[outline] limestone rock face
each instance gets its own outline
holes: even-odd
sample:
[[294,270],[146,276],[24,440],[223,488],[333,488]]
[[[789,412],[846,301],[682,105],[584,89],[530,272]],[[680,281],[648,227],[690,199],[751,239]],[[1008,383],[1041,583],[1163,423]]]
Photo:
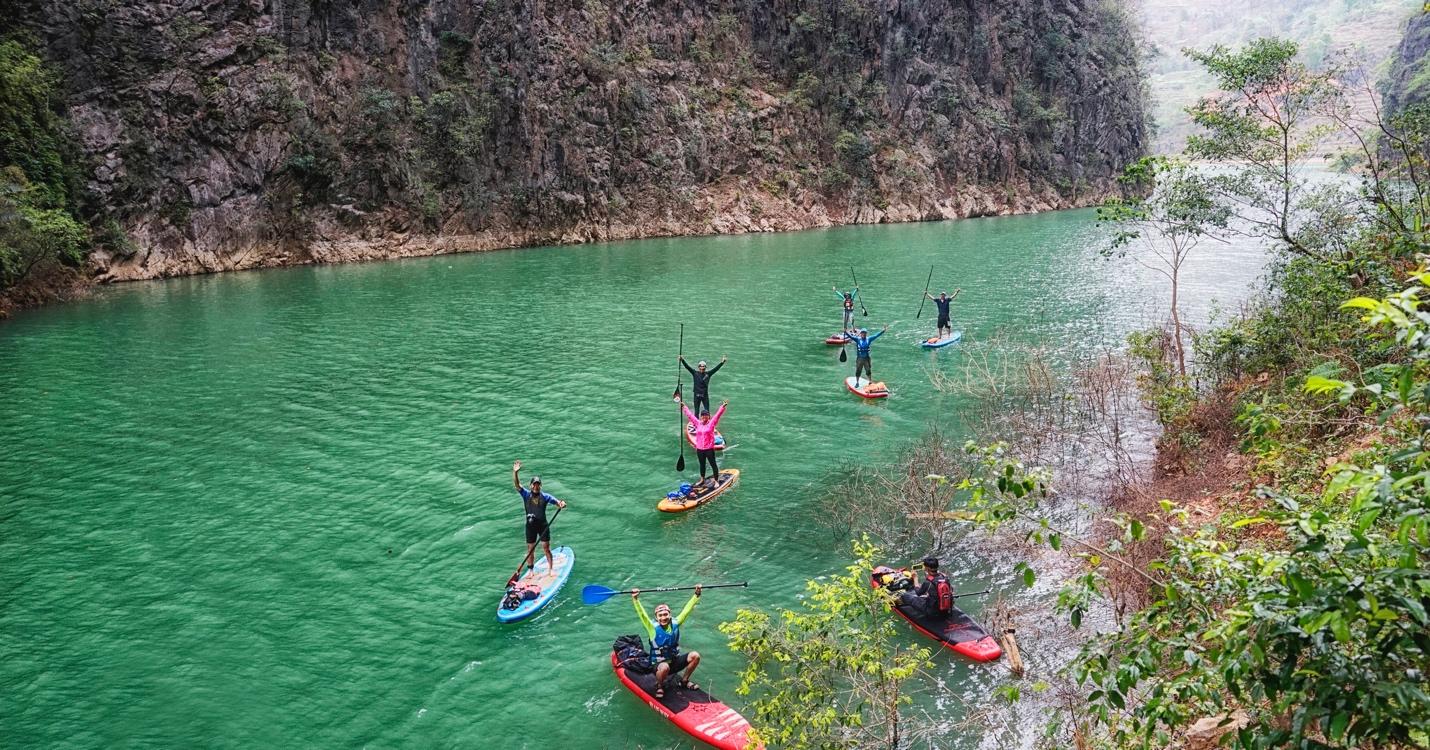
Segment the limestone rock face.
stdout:
[[1021,212],[1087,204],[1113,191],[1120,168],[1143,152],[1147,140],[1136,28],[1117,0],[765,0],[143,0],[18,0],[18,11],[0,20],[0,32],[22,29],[42,41],[48,61],[62,72],[71,122],[85,154],[92,217],[121,226],[130,240],[93,256],[101,279],[120,280],[298,263],[355,260],[535,244],[722,232],[778,231],[845,223],[908,221]]

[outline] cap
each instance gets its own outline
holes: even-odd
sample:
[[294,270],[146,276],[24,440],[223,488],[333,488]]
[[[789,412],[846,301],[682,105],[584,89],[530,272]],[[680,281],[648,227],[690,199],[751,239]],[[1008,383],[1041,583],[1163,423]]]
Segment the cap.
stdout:
[[702,368],[708,367],[707,366],[707,362],[704,360],[700,360],[697,365],[697,367]]
[[867,335],[868,333],[868,329],[866,328],[860,328],[858,332],[862,335]]
[[529,481],[533,484],[540,484],[542,480],[539,475],[533,475]]

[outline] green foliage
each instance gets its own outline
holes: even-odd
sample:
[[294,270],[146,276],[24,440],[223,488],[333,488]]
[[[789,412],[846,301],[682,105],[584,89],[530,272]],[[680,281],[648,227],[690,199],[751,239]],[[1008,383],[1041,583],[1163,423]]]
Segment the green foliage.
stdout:
[[899,738],[913,728],[901,726],[900,708],[912,702],[902,687],[923,668],[931,666],[929,648],[900,645],[888,593],[870,587],[869,578],[880,552],[865,539],[854,542],[855,561],[844,574],[806,583],[809,594],[802,609],[774,613],[741,609],[734,620],[722,624],[719,629],[729,637],[731,648],[750,659],[740,674],[739,694],[757,694],[753,704],[755,736],[770,747],[827,749],[899,746]]
[[63,118],[56,77],[39,58],[17,40],[0,41],[0,167],[17,166],[24,176],[30,206],[46,208],[65,208],[73,204],[72,197],[77,191],[78,176],[74,166],[74,150]]
[[43,207],[45,195],[29,185],[16,167],[9,167],[0,177],[0,292],[26,278],[33,270],[55,262],[76,266],[82,259],[89,243],[88,231],[63,209]]

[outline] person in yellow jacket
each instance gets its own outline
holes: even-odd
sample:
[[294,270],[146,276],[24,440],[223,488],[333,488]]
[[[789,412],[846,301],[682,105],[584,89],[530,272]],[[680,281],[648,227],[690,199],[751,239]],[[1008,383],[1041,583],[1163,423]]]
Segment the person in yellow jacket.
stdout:
[[700,653],[693,651],[682,653],[679,647],[681,626],[693,610],[701,595],[701,586],[697,585],[691,598],[676,617],[672,617],[669,605],[662,603],[655,607],[655,622],[653,623],[638,599],[640,593],[639,589],[632,590],[632,599],[637,614],[647,633],[652,663],[655,664],[657,685],[654,697],[659,699],[664,697],[664,684],[667,677],[673,672],[684,670],[681,680],[684,687],[695,690],[700,688],[689,679],[700,662]]

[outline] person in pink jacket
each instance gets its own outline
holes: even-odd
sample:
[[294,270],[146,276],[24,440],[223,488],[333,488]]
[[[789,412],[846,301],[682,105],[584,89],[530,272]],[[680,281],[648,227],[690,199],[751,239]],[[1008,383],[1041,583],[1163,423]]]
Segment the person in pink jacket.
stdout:
[[699,461],[700,467],[701,485],[705,483],[707,462],[710,469],[710,486],[718,485],[719,473],[714,447],[716,428],[728,404],[728,399],[722,403],[712,418],[708,411],[702,409],[698,418],[683,402],[678,393],[674,400],[680,404],[693,429],[692,437]]

